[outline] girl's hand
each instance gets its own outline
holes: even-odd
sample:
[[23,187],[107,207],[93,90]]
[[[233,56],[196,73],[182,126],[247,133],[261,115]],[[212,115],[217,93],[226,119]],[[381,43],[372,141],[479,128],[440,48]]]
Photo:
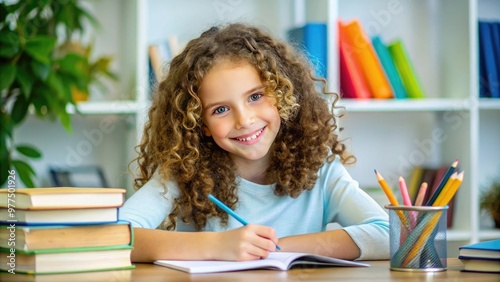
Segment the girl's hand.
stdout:
[[255,260],[268,257],[269,252],[276,251],[276,246],[278,242],[278,238],[273,228],[254,224],[248,224],[247,226],[232,230],[218,233],[217,239],[217,243],[213,245],[215,247],[214,252],[215,258],[221,260],[234,260],[238,261]]

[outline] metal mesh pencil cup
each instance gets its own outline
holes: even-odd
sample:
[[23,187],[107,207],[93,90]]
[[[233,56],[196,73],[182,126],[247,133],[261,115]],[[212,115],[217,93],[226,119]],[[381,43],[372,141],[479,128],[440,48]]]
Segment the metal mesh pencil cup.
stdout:
[[400,206],[386,205],[385,208],[389,210],[390,248],[390,269],[400,271],[417,271],[424,272],[443,271],[447,269],[447,243],[446,239],[447,215],[446,217],[448,206],[416,206],[412,207],[408,206]]

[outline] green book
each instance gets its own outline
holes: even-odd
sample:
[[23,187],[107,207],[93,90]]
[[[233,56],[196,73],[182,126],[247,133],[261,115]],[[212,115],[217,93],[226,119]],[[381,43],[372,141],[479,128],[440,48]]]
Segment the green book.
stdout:
[[405,49],[401,40],[397,40],[388,45],[389,51],[391,55],[402,80],[408,96],[410,98],[425,98],[422,88],[414,70],[413,66]]
[[384,70],[390,82],[393,89],[395,98],[399,99],[403,99],[407,98],[407,93],[396,67],[391,55],[386,45],[384,44],[379,36],[373,36],[372,39],[372,44],[378,56]]
[[121,269],[129,269],[134,267],[131,262],[130,255],[133,248],[129,245],[123,246],[98,247],[88,248],[68,248],[28,251],[18,250],[14,249],[0,248],[0,270],[12,273],[47,274],[80,272],[99,271]]

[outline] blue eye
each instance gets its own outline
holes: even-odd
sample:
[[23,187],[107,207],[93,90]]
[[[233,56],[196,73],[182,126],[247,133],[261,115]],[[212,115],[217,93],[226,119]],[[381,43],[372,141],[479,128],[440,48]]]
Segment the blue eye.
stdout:
[[256,93],[254,94],[253,94],[249,97],[249,101],[255,101],[260,99],[263,95],[264,94]]
[[215,114],[221,114],[227,111],[227,107],[222,107],[224,106],[216,108],[213,112]]

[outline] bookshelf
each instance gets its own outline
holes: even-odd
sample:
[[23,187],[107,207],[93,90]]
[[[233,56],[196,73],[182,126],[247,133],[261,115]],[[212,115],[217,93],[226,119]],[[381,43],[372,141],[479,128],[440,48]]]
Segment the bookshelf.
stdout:
[[[396,176],[401,174],[407,178],[408,164],[437,166],[450,163],[456,158],[460,158],[460,169],[465,170],[466,179],[457,198],[453,228],[448,231],[449,253],[462,244],[500,237],[500,230],[492,229],[492,221],[479,211],[479,197],[482,190],[494,179],[500,178],[500,163],[496,157],[500,152],[496,144],[500,137],[497,127],[500,119],[499,102],[493,99],[478,99],[479,93],[477,31],[477,19],[499,19],[500,2],[483,0],[475,1],[365,1],[361,0],[349,1],[326,1],[330,11],[337,11],[327,17],[331,26],[338,18],[346,20],[358,18],[366,28],[369,36],[379,35],[386,40],[402,38],[428,98],[420,101],[403,100],[367,101],[343,101],[347,113],[341,125],[345,127],[344,136],[349,138],[350,149],[358,156],[358,163],[349,172],[365,187],[376,186],[370,171],[375,163],[378,170],[392,176],[392,187],[397,187]],[[366,146],[368,137],[370,146]],[[335,68],[336,64],[329,67]]]
[[[34,143],[32,132],[43,127],[43,132],[35,141],[46,157],[34,164],[41,181],[40,185],[48,185],[46,166],[52,163],[68,164],[68,152],[80,150],[81,164],[102,164],[110,183],[117,187],[125,187],[132,193],[131,179],[127,172],[127,164],[135,156],[133,148],[138,142],[147,115],[148,95],[148,45],[164,40],[175,34],[181,42],[191,39],[212,25],[229,21],[246,21],[266,28],[284,40],[287,29],[311,21],[319,21],[328,23],[329,50],[328,57],[329,90],[339,90],[336,20],[358,18],[369,35],[379,34],[383,40],[402,39],[413,62],[427,98],[422,100],[395,100],[341,101],[348,111],[340,123],[345,129],[342,133],[350,149],[358,158],[357,165],[348,168],[353,177],[365,188],[378,187],[373,171],[374,167],[383,174],[395,188],[398,175],[408,179],[411,165],[449,165],[458,157],[460,169],[465,171],[465,179],[457,198],[454,226],[448,233],[451,249],[466,243],[500,237],[500,230],[491,229],[492,223],[479,212],[479,193],[491,178],[500,178],[500,155],[498,122],[500,118],[500,100],[478,99],[477,19],[482,18],[499,19],[500,2],[492,0],[445,0],[423,1],[359,0],[273,0],[232,1],[228,0],[205,1],[201,0],[179,1],[167,0],[93,0],[85,1],[103,25],[96,35],[96,53],[116,53],[115,68],[122,78],[111,93],[93,95],[92,100],[79,105],[80,114],[75,111],[73,135],[68,135],[56,124],[42,123],[31,117],[16,135],[16,140]],[[99,131],[100,124],[110,122],[115,127],[109,134],[104,134],[100,143],[92,143],[85,133]]]

